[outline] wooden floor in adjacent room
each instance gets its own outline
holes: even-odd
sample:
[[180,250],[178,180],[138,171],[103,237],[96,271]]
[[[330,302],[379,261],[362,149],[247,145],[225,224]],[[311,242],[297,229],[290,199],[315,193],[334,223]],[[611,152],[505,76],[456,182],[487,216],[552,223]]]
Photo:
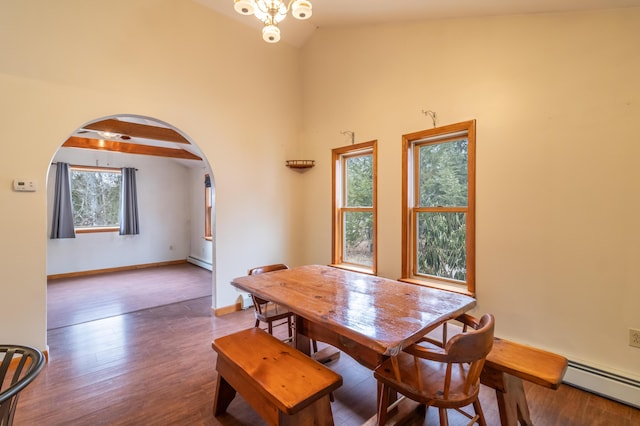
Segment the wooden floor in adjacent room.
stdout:
[[[253,325],[253,311],[238,312],[220,317],[211,316],[211,296],[206,296],[50,329],[48,335],[50,360],[40,375],[22,394],[16,414],[14,426],[53,425],[258,425],[265,424],[240,396],[231,403],[226,415],[214,419],[211,412],[216,378],[215,366],[216,358],[211,346],[212,339]],[[557,392],[535,386],[526,386],[534,425],[605,425],[628,426],[640,424],[640,411],[563,384]],[[336,393],[332,407],[336,425],[359,425],[375,414],[376,385],[371,372],[343,354],[340,359],[328,365],[344,377],[344,384]],[[481,401],[489,425],[499,424],[496,402],[491,389],[482,388]],[[425,424],[437,424],[437,410],[430,409]],[[451,425],[463,424],[461,417],[451,413]]]
[[110,273],[86,275],[48,280],[47,290],[47,329],[52,329],[115,316],[148,308],[211,295],[212,289],[212,272],[185,262],[171,265],[126,270]]

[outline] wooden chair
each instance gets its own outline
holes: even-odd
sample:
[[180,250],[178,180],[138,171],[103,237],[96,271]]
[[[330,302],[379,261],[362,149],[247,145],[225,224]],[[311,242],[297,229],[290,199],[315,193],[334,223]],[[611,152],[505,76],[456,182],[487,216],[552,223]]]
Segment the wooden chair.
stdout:
[[[266,323],[268,334],[273,334],[273,327],[286,324],[288,328],[288,340],[293,341],[293,313],[289,312],[286,308],[280,306],[274,303],[260,298],[251,293],[251,297],[253,302],[255,318],[255,327],[259,327],[261,322]],[[284,264],[273,264],[253,268],[249,270],[249,275],[253,275],[281,270],[288,269],[288,266]]]
[[[251,294],[254,307],[256,320],[255,327],[259,327],[261,321],[266,323],[268,333],[271,334],[274,326],[274,322],[285,318],[288,328],[288,340],[292,342],[294,327],[293,323],[294,315],[285,308]],[[273,264],[253,268],[249,270],[249,275],[253,275],[287,269],[289,269],[287,265],[283,264]],[[318,352],[317,340],[311,340],[312,349],[314,353]],[[283,322],[275,325],[284,325],[284,320]]]
[[[569,361],[563,356],[533,347],[494,337],[494,343],[491,351],[487,356],[480,378],[481,384],[495,389],[499,412],[502,425],[510,425],[514,424],[529,425],[533,424],[524,389],[523,381],[527,381],[556,391],[562,382]],[[469,326],[473,326],[475,322],[465,319],[466,315],[454,320],[461,323],[461,328],[445,322],[440,328],[435,330],[423,339],[437,346],[444,347],[448,338],[448,325],[454,326],[451,331],[454,335],[461,330],[465,333]]]
[[[439,407],[440,425],[448,425],[447,409],[455,409],[471,419],[470,425],[477,422],[481,425],[486,425],[478,397],[480,386],[480,377],[486,357],[492,349],[494,330],[494,316],[486,314],[479,321],[466,314],[456,319],[469,327],[466,332],[454,336],[441,347],[438,343],[426,338],[407,348],[396,357],[388,359],[375,369],[374,374],[379,384],[379,404],[377,413],[379,426],[385,424],[389,413],[395,404],[388,406],[396,391],[422,405]],[[474,406],[475,416],[460,409],[470,404]]]
[[0,426],[8,426],[12,425],[14,416],[18,401],[19,396],[21,391],[34,380],[43,368],[45,363],[45,358],[42,352],[38,349],[26,346],[10,345],[0,345]]

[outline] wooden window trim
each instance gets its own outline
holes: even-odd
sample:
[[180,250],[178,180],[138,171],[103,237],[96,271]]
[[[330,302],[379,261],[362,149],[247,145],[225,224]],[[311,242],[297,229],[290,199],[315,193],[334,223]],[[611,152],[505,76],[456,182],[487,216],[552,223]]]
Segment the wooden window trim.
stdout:
[[[402,135],[402,276],[399,280],[467,294],[475,297],[476,289],[475,262],[475,209],[476,203],[475,196],[476,120],[471,120],[463,122],[408,134]],[[415,143],[424,139],[434,138],[434,142],[440,143],[455,139],[446,135],[465,132],[468,140],[468,197],[466,209],[454,208],[414,208],[414,201],[418,195],[415,172],[417,160],[413,154]],[[466,210],[466,283],[444,278],[417,276],[414,269],[416,263],[415,258],[415,235],[414,228],[415,224],[414,215],[419,211],[460,211]]]
[[96,166],[73,165],[69,165],[70,170],[76,170],[88,172],[92,171],[95,172],[102,172],[121,173],[123,169],[119,168],[110,167]]
[[[212,241],[212,188],[205,185],[204,190],[204,203],[205,225],[205,229],[204,238],[208,241]],[[205,179],[210,177],[206,174]]]
[[92,233],[115,232],[119,232],[120,228],[118,227],[94,227],[90,228],[75,228],[75,234]]
[[[377,243],[378,239],[377,234],[377,139],[372,141],[364,142],[338,148],[332,149],[332,261],[331,266],[337,267],[343,269],[366,273],[373,275],[377,275]],[[372,212],[373,216],[373,255],[371,267],[349,263],[343,261],[343,249],[342,245],[343,229],[343,212],[360,211]],[[344,176],[343,160],[352,157],[368,154],[372,155],[373,165],[373,192],[372,196],[373,204],[372,208],[352,207],[341,207],[342,199],[338,204],[338,196],[344,194],[346,180]],[[337,174],[339,170],[341,174],[340,180],[341,186],[341,193],[339,194],[337,190],[338,178]]]

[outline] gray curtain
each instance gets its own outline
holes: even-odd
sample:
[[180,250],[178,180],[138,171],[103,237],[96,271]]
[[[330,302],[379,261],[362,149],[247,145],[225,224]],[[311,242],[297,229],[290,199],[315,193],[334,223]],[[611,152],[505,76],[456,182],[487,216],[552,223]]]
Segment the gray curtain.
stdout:
[[137,197],[136,179],[135,168],[122,168],[122,182],[121,197],[120,220],[120,235],[135,235],[139,234],[138,206]]
[[75,232],[74,228],[69,171],[69,163],[57,163],[56,168],[56,174],[54,198],[52,226],[51,233],[51,239],[71,238],[75,238]]

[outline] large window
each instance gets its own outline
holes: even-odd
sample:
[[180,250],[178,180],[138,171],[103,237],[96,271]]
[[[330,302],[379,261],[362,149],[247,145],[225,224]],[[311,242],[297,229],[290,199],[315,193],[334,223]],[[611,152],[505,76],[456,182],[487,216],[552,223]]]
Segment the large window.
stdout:
[[340,148],[332,150],[333,178],[333,229],[332,262],[335,266],[376,274],[376,174],[376,140]]
[[105,232],[119,231],[120,198],[121,194],[121,170],[109,168],[72,166],[70,170],[70,176],[74,225],[76,232]]
[[414,133],[403,136],[403,280],[429,285],[475,295],[475,120]]

